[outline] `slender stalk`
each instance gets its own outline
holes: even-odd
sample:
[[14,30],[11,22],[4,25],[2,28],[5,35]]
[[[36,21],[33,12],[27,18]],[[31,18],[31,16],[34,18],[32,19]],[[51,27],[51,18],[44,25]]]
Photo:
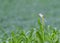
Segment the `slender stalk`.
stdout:
[[44,16],[40,13],[39,15],[42,19],[42,25],[41,30],[42,34],[43,42],[44,43]]
[[42,16],[42,30],[43,42],[44,43],[44,16]]

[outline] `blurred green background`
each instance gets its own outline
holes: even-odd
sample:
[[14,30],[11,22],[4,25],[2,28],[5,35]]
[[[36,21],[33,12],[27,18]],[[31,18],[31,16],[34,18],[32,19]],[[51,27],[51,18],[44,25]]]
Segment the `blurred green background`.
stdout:
[[[23,29],[28,29],[32,27],[36,27],[37,26],[37,22],[38,14],[40,13],[44,14],[46,20],[47,20],[46,24],[49,24],[55,27],[60,27],[60,0],[0,0],[0,27],[4,27],[3,28],[8,32],[12,30],[15,30],[15,25],[21,27],[25,28]],[[9,31],[7,31],[7,30],[8,30]]]

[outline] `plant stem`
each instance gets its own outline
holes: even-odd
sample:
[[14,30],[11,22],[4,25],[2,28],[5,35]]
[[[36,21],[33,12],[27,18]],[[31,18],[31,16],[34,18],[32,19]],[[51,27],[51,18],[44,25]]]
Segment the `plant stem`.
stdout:
[[43,35],[42,33],[43,39],[43,43],[44,43],[44,17],[42,17],[42,31]]

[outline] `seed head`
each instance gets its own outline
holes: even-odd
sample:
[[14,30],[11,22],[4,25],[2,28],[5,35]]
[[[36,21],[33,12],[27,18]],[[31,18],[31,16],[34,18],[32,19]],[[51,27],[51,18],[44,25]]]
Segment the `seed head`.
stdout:
[[42,19],[43,15],[43,14],[39,13],[39,15]]

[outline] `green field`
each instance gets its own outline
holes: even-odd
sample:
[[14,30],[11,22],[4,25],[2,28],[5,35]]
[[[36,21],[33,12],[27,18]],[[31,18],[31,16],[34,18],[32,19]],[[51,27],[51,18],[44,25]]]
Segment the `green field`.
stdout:
[[[42,13],[47,21],[47,22],[45,22],[45,25],[48,27],[48,25],[51,25],[52,27],[56,27],[57,28],[57,31],[60,28],[60,0],[0,0],[0,37],[4,37],[5,32],[8,34],[9,38],[11,34],[11,31],[17,32],[18,30],[17,28],[19,28],[19,29],[24,29],[26,31],[32,29],[32,28],[37,28],[39,25],[38,25],[38,15],[39,13]],[[52,41],[50,43],[53,43]],[[40,31],[38,31],[39,33]],[[48,37],[48,34],[47,34]],[[16,34],[16,35],[18,35]],[[34,38],[36,38],[34,37]],[[54,43],[56,43],[54,42]],[[36,31],[37,32],[37,31]],[[35,34],[36,35],[36,34]],[[14,36],[13,36],[14,37]],[[1,39],[1,38],[0,38]],[[1,40],[0,40],[1,41]],[[17,43],[17,42],[16,42]],[[34,42],[33,42],[34,43]]]
[[38,22],[39,26],[34,28],[32,28],[28,31],[26,31],[22,28],[16,27],[16,30],[15,31],[11,31],[10,34],[7,34],[6,30],[5,32],[3,28],[1,28],[2,30],[1,31],[5,33],[1,36],[3,37],[0,37],[0,43],[60,43],[60,36],[59,38],[60,34],[60,31],[54,27],[53,27],[50,25],[46,26],[44,23],[44,18],[42,16],[42,23],[39,17],[38,20]]

